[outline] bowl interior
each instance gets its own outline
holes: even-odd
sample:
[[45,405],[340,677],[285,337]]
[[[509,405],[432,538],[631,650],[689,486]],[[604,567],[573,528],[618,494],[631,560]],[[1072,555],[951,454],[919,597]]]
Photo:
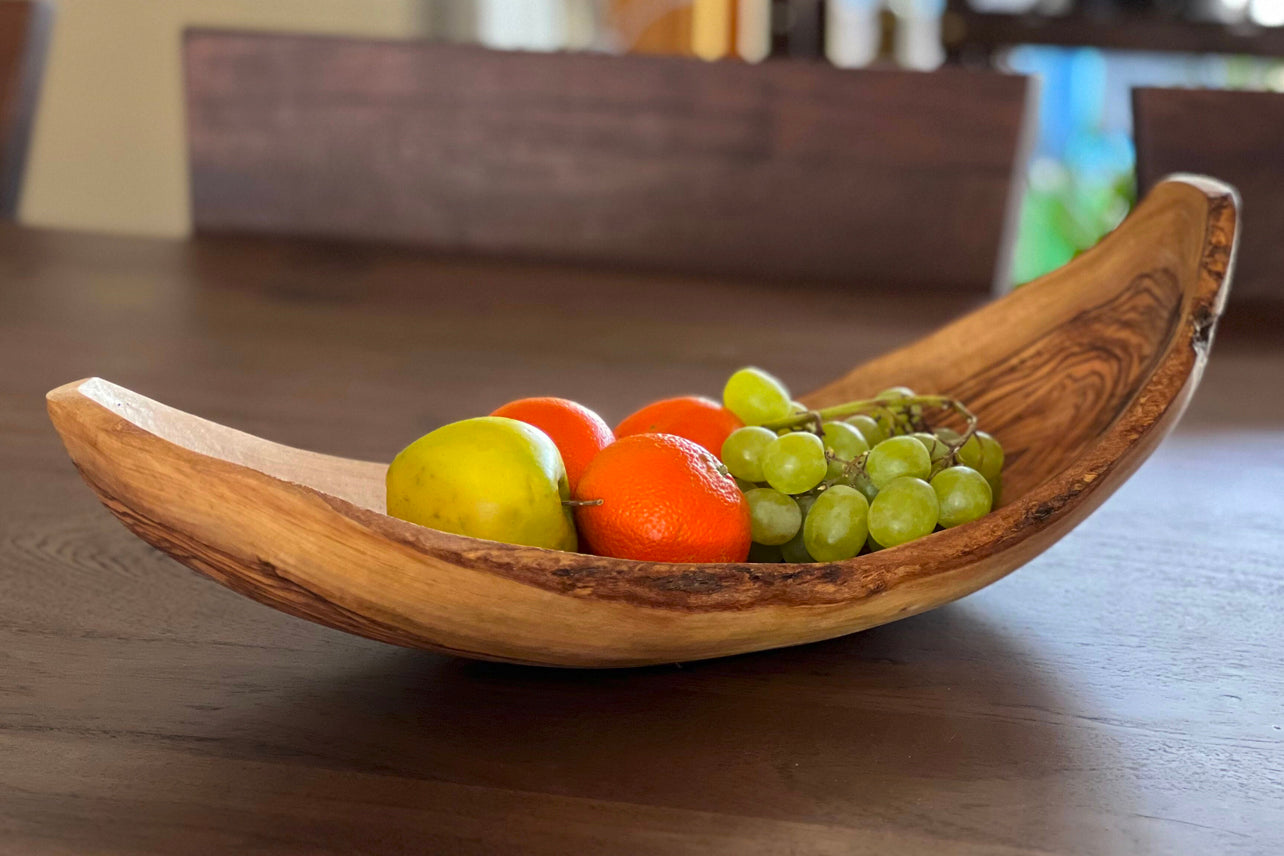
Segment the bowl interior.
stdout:
[[[898,383],[923,392],[940,392],[961,399],[978,417],[981,427],[997,437],[1006,451],[1002,505],[1011,502],[1063,470],[1094,443],[1127,411],[1172,347],[1190,346],[1177,341],[1203,261],[1204,235],[1188,221],[1207,207],[1199,194],[1198,206],[1153,203],[1135,211],[1127,225],[1071,264],[1014,291],[917,342],[869,362],[802,400],[811,405],[823,406],[865,397]],[[1153,196],[1188,193],[1194,188],[1173,184],[1159,188]]]

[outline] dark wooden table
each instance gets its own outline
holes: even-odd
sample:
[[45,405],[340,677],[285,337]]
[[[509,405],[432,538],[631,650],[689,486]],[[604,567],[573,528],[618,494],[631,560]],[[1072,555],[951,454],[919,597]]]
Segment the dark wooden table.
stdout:
[[1073,534],[1026,568],[961,603],[832,643],[711,662],[634,671],[570,672],[475,663],[368,642],[281,615],[195,576],[126,533],[81,484],[44,415],[43,392],[64,381],[96,373],[178,406],[294,445],[382,460],[425,429],[531,393],[579,398],[615,419],[647,399],[687,391],[715,393],[728,371],[747,362],[772,367],[800,391],[967,308],[961,301],[456,262],[401,251],[234,239],[170,243],[0,229],[0,854],[242,853],[829,854],[1277,854],[1284,851],[1284,526],[1284,351],[1276,340],[1223,337],[1184,425],[1122,491]]

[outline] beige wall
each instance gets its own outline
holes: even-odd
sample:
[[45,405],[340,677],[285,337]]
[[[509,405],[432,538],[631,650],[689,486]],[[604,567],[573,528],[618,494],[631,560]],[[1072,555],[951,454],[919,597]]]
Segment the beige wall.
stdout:
[[181,31],[189,24],[399,37],[421,36],[429,30],[426,0],[57,0],[53,31],[20,204],[19,220],[32,225],[178,237],[190,231],[180,64]]

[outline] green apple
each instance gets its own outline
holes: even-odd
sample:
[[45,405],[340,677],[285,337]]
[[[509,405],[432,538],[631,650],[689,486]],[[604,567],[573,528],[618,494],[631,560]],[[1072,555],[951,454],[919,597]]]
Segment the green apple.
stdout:
[[577,550],[577,537],[570,508],[563,504],[570,494],[564,465],[556,445],[542,430],[510,418],[487,416],[451,423],[426,434],[400,452],[389,467],[386,478],[388,515],[434,529],[493,541],[570,551]]

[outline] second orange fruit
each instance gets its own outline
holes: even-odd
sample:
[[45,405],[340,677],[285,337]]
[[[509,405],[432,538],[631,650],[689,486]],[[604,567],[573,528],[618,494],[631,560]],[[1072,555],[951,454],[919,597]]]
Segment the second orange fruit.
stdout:
[[657,401],[642,408],[620,422],[615,429],[616,437],[623,437],[643,433],[671,434],[688,439],[704,447],[716,457],[720,456],[723,443],[732,432],[745,424],[732,412],[713,400],[699,396],[683,396]]
[[489,415],[511,418],[536,427],[549,436],[557,447],[562,457],[571,491],[574,492],[583,472],[596,455],[615,439],[609,426],[593,411],[573,401],[554,397],[535,397],[516,400],[500,407]]

